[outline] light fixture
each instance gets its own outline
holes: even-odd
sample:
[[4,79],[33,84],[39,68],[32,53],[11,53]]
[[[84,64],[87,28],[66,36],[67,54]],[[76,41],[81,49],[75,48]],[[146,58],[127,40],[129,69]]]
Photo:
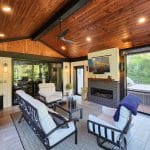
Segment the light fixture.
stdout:
[[8,6],[4,5],[3,7],[2,5],[2,11],[7,12],[11,12],[12,10],[10,6]]
[[89,37],[86,37],[86,41],[90,42],[91,41],[91,37],[87,36]]
[[62,51],[63,50],[66,50],[66,47],[65,46],[61,46]]
[[8,64],[6,63],[3,64],[3,69],[4,73],[7,73],[8,71]]
[[95,58],[92,58],[93,61],[95,61]]
[[124,39],[125,39],[129,38],[129,34],[128,33],[124,33],[122,37]]
[[146,19],[145,17],[142,17],[138,19],[138,23],[142,24],[143,23],[147,20]]
[[0,32],[0,37],[5,37],[5,34],[1,33]]

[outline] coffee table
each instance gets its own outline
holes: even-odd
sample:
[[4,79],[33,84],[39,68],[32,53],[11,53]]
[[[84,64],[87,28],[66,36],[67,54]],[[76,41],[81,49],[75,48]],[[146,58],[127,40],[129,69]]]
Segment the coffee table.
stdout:
[[[67,112],[69,116],[69,119],[77,118],[78,119],[82,119],[83,117],[83,109],[81,105],[77,104],[76,103],[76,107],[72,108],[71,105],[70,106],[67,100],[64,104],[57,103],[53,105],[55,106],[53,107],[56,112],[58,107],[59,109],[64,110],[62,111]],[[79,117],[74,117],[73,114],[74,113],[76,112],[79,112],[79,114],[80,112]]]

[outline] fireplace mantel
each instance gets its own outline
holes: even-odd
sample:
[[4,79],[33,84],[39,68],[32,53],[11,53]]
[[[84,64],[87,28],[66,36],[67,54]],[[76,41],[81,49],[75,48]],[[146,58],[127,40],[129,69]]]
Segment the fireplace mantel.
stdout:
[[[101,81],[111,82],[115,82],[113,79],[109,78],[88,78],[88,80],[94,80],[98,81],[96,80]],[[117,81],[116,80],[116,82],[117,82]]]

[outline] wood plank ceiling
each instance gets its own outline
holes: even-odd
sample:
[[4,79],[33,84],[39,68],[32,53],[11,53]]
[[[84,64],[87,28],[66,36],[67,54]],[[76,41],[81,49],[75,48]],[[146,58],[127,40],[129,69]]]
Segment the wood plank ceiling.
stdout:
[[[14,38],[18,38],[29,37],[35,32],[51,17],[62,7],[69,1],[67,0],[1,0],[0,3],[0,9],[1,7],[0,14],[0,32],[5,32],[6,37],[5,38],[9,39]],[[2,9],[3,6],[8,6],[12,8],[12,11],[7,13],[3,12]]]
[[[66,56],[72,58],[77,57],[86,56],[88,52],[91,52],[114,47],[118,47],[120,49],[146,45],[150,44],[150,0],[89,0],[89,2],[81,8],[66,19],[62,21],[62,29],[70,29],[65,38],[75,42],[72,44],[67,44],[56,37],[60,32],[59,25],[48,31],[43,35],[38,40],[55,49]],[[7,14],[7,15],[0,11],[0,32],[5,32],[7,39],[12,38],[30,37],[47,22],[48,18],[49,19],[61,9],[69,0],[13,0],[2,0],[13,8],[12,14]],[[145,17],[146,21],[142,25],[136,21],[141,17]],[[91,37],[91,42],[86,42],[86,37]],[[66,46],[66,50],[62,50],[62,46]]]

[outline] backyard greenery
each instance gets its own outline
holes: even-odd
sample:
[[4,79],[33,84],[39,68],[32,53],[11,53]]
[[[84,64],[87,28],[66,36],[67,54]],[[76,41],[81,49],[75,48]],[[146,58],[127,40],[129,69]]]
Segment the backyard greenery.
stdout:
[[150,84],[150,53],[145,53],[141,54],[129,55],[127,58],[127,76],[132,79],[135,83],[140,84]]

